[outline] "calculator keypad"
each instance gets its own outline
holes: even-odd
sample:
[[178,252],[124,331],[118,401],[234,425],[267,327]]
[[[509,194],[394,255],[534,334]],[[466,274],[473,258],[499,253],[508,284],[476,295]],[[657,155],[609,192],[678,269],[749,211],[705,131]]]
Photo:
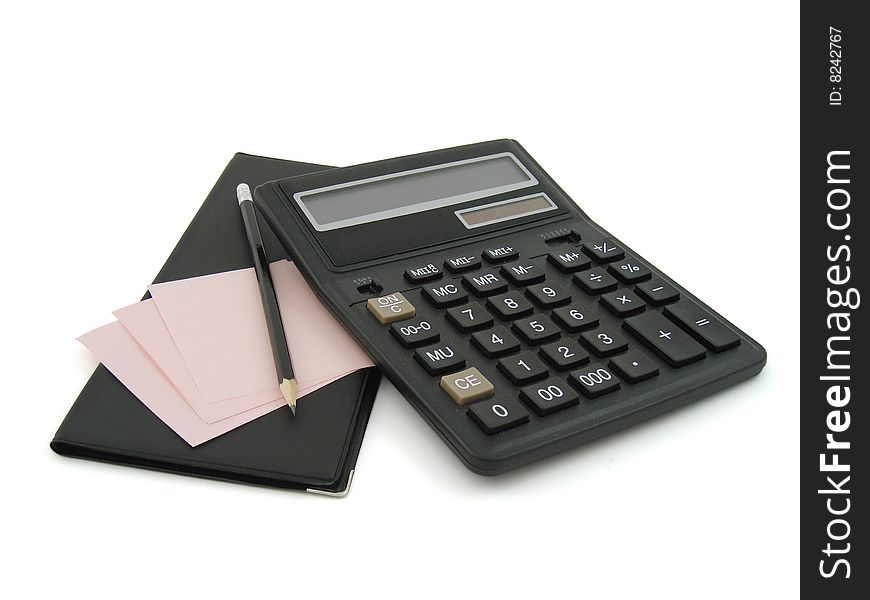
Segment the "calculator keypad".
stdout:
[[[447,276],[434,261],[404,269],[404,279],[417,285],[432,307],[420,315],[405,295],[397,292],[367,301],[370,312],[382,323],[390,325],[391,334],[431,376],[436,377],[444,395],[464,410],[485,434],[492,435],[524,425],[532,419],[545,418],[593,401],[599,403],[624,385],[646,385],[661,374],[661,368],[679,368],[739,344],[738,335],[692,301],[679,301],[680,292],[609,238],[593,240],[578,246],[578,240],[565,239],[562,248],[526,259],[513,246],[505,245],[443,259]],[[470,347],[450,342],[460,334],[470,341]],[[431,315],[432,310],[445,313],[443,321]]]

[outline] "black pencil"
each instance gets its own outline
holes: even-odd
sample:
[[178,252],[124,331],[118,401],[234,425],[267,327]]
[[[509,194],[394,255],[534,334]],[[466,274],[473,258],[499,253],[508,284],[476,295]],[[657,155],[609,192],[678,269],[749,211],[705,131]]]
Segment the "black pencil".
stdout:
[[294,416],[296,413],[297,382],[295,378],[282,320],[255,211],[249,186],[242,182],[237,188],[237,196],[254,261],[254,266],[257,277],[277,374],[281,391]]

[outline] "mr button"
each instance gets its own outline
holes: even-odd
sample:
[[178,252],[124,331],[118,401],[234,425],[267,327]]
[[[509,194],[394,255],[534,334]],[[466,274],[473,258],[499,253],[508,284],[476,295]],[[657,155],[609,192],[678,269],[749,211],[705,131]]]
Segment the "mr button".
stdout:
[[416,309],[400,292],[395,292],[391,294],[376,298],[372,298],[367,301],[368,310],[383,324],[388,324],[413,317],[416,313]]
[[462,405],[478,400],[492,396],[494,392],[494,387],[476,368],[472,367],[462,371],[448,375],[443,376],[440,381],[440,385],[457,404]]

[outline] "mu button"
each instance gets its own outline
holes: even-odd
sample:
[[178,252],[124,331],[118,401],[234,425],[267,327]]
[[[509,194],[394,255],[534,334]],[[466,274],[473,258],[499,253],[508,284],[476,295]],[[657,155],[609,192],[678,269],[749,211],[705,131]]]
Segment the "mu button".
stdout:
[[443,376],[440,381],[440,385],[457,404],[462,405],[478,400],[490,397],[494,394],[494,387],[476,368],[472,367],[459,372]]

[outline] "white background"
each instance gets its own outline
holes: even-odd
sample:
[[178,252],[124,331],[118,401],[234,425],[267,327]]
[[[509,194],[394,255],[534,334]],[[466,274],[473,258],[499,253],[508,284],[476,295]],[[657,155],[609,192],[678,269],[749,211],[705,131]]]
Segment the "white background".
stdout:
[[[197,597],[474,597],[793,597],[797,595],[799,366],[798,3],[558,3],[357,3],[314,10],[287,2],[265,7],[253,2],[153,3],[18,2],[2,8],[0,143],[3,197],[2,375],[2,597],[108,598]],[[502,137],[517,138],[588,213],[767,347],[770,362],[760,377],[672,414],[496,480],[469,473],[388,383],[377,397],[350,496],[342,500],[215,482],[58,457],[47,445],[96,363],[74,338],[111,319],[110,311],[139,299],[234,151],[343,165]]]

